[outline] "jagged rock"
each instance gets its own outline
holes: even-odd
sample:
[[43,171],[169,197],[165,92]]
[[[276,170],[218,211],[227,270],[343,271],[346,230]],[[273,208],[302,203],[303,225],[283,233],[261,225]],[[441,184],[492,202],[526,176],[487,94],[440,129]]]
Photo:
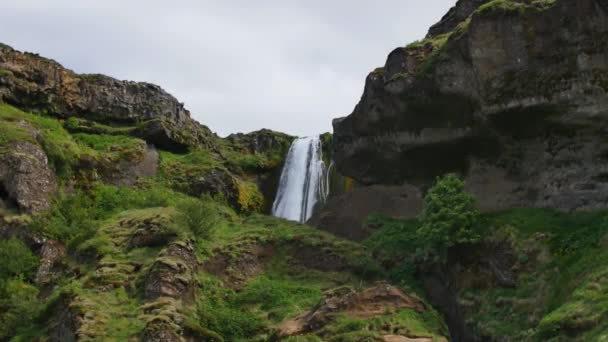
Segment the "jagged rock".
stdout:
[[178,235],[174,231],[168,228],[170,224],[169,218],[165,218],[157,214],[156,216],[147,218],[141,221],[137,220],[129,220],[119,223],[123,226],[131,227],[133,231],[128,241],[129,248],[154,247],[164,246]]
[[159,152],[152,146],[147,146],[143,145],[138,151],[116,161],[111,161],[100,167],[102,173],[102,177],[105,182],[119,186],[133,186],[140,179],[154,177],[157,173],[159,165]]
[[264,129],[246,134],[239,133],[229,135],[226,139],[235,146],[244,149],[245,152],[254,154],[263,153],[285,153],[290,146],[294,138],[293,137],[283,133],[277,132],[267,129]]
[[50,207],[50,199],[57,189],[57,185],[56,178],[49,164],[46,154],[39,145],[25,141],[21,141],[13,144],[10,150],[0,156],[0,197],[3,197],[3,201],[12,205],[25,212],[39,212]]
[[109,124],[130,125],[140,126],[135,132],[150,143],[163,148],[182,151],[191,146],[214,147],[217,137],[206,127],[199,124],[191,118],[189,113],[180,102],[157,85],[118,80],[102,75],[79,75],[65,68],[56,62],[30,53],[23,53],[3,45],[0,49],[0,68],[4,71],[0,77],[0,99],[25,110],[44,113],[66,118],[75,116]]
[[157,260],[149,270],[144,282],[144,297],[148,300],[155,299],[161,297],[169,297],[176,298],[187,297],[195,282],[192,274],[198,265],[193,247],[191,242],[173,242],[162,252]]
[[[369,74],[363,96],[351,116],[334,120],[333,156],[339,172],[367,185],[375,184],[398,185],[409,183],[423,191],[439,176],[453,171],[464,176],[468,188],[476,197],[482,210],[491,211],[515,207],[550,207],[565,210],[605,208],[608,204],[605,194],[608,190],[608,152],[604,142],[608,124],[608,6],[604,0],[558,0],[554,2],[520,2],[511,9],[498,3],[475,11],[478,2],[461,0],[456,7],[430,34],[430,40],[395,50],[389,55],[385,67]],[[471,12],[470,21],[462,21],[444,44],[433,40],[435,35],[455,27],[454,23]]]
[[155,323],[147,325],[142,334],[141,341],[144,342],[183,342],[184,340],[175,330],[173,327],[168,324]]
[[214,196],[219,195],[224,197],[231,204],[236,205],[238,200],[238,188],[234,178],[227,170],[220,168],[215,168],[206,172],[202,175],[189,179],[187,193],[192,196],[200,197],[201,195],[208,194]]
[[478,8],[484,4],[489,2],[492,0],[459,0],[454,7],[452,7],[444,17],[442,17],[441,21],[431,27],[428,32],[427,37],[435,37],[450,32],[455,29],[457,25],[464,21]]
[[425,305],[417,299],[407,295],[397,288],[385,282],[381,282],[372,287],[366,289],[359,292],[347,288],[343,288],[327,294],[325,299],[313,310],[302,314],[290,320],[283,322],[279,327],[278,335],[283,337],[297,335],[305,333],[317,331],[335,319],[336,315],[340,314],[363,318],[369,318],[386,314],[407,308],[422,312],[426,310]]
[[40,264],[36,276],[36,283],[40,285],[51,283],[54,279],[54,267],[66,256],[67,252],[66,247],[61,242],[54,240],[47,240],[42,246],[39,252],[40,260]]

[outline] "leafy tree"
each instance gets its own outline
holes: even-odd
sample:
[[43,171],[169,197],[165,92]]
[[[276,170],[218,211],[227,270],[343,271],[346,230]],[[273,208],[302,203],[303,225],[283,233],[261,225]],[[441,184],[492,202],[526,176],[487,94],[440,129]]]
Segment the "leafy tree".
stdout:
[[478,220],[479,214],[475,207],[475,202],[473,196],[464,190],[464,182],[453,174],[449,174],[437,180],[436,184],[429,190],[424,199],[425,207],[420,219],[421,225],[417,233],[427,246],[443,253],[449,247],[460,244],[473,243],[478,241],[480,237],[476,230],[476,225]]

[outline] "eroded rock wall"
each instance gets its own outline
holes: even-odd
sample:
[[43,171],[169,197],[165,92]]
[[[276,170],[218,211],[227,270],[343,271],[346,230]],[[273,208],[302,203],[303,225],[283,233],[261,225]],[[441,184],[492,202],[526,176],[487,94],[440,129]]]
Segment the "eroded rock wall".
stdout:
[[423,191],[440,175],[454,171],[466,177],[467,188],[475,194],[482,210],[496,210],[519,206],[551,207],[566,210],[601,208],[608,204],[607,190],[608,148],[605,136],[608,124],[608,3],[604,0],[511,1],[490,3],[477,8],[462,0],[441,22],[431,30],[426,40],[391,52],[384,68],[377,69],[368,76],[363,96],[353,113],[347,117],[334,120],[334,158],[340,172],[366,185],[379,184],[394,185],[413,184]]

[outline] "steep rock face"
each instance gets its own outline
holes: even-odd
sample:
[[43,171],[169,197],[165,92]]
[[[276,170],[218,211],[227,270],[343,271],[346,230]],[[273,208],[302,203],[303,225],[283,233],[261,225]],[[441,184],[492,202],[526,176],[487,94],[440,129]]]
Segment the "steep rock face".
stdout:
[[413,184],[424,190],[437,176],[454,171],[465,176],[468,189],[475,194],[483,210],[495,210],[517,206],[553,207],[565,210],[596,208],[608,206],[607,189],[608,151],[604,136],[608,125],[608,3],[604,0],[494,1],[476,8],[469,1],[461,0],[442,22],[431,30],[426,40],[391,52],[385,66],[368,75],[363,98],[349,117],[334,120],[334,158],[340,172],[365,184]]
[[430,28],[426,37],[434,37],[451,32],[459,24],[465,20],[478,8],[484,4],[489,2],[492,0],[460,0],[454,7],[450,9],[446,15],[437,23]]
[[371,215],[382,215],[399,218],[411,218],[422,210],[422,194],[416,187],[409,185],[399,186],[374,185],[365,187],[356,188],[351,191],[332,197],[324,204],[322,208],[314,213],[308,223],[323,230],[348,239],[357,241],[365,239],[373,231],[363,222]]
[[103,75],[80,75],[66,69],[56,62],[30,53],[22,53],[4,45],[0,47],[0,100],[7,102],[25,110],[49,114],[65,118],[77,116],[105,123],[129,125],[138,125],[137,135],[160,147],[179,150],[186,147],[203,145],[209,147],[214,145],[215,136],[209,129],[190,118],[190,114],[180,102],[157,85],[117,80]]

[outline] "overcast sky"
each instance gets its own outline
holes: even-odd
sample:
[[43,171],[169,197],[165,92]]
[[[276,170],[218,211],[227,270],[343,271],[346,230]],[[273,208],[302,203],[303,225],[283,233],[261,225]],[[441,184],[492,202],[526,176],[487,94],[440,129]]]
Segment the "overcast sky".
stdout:
[[456,0],[201,0],[0,0],[0,40],[18,50],[35,52],[55,60],[79,73],[102,73],[121,79],[152,82],[160,85],[184,103],[196,119],[221,135],[267,128],[302,136],[331,131],[331,119],[350,114],[361,95],[366,75],[376,67],[384,64],[387,55],[392,49],[423,37],[429,26],[439,20]]

